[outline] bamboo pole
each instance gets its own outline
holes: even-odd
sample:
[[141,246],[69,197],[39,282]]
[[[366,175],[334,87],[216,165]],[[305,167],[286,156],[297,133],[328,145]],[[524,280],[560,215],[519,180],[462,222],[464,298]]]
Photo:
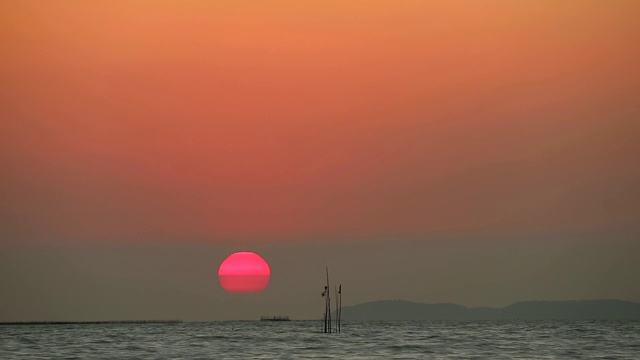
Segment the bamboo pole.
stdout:
[[333,294],[335,295],[336,299],[335,298],[336,308],[336,318],[335,320],[336,324],[334,330],[336,332],[338,332],[338,297],[339,299],[338,291],[338,287],[335,285],[333,285]]
[[327,296],[326,301],[326,306],[327,306],[326,310],[327,316],[327,322],[326,320],[328,330],[326,332],[332,333],[331,322],[332,324],[331,317],[331,310],[330,293],[330,289],[329,276],[328,267],[326,267],[326,281],[327,279],[326,287],[327,291],[326,296]]
[[338,298],[339,300],[337,312],[338,322],[338,331],[340,334],[341,330],[341,300],[342,296],[341,287],[341,283],[339,286],[338,294]]
[[325,297],[324,316],[323,323],[324,321],[324,333],[328,332],[327,331],[327,314],[326,297],[326,286],[323,295]]

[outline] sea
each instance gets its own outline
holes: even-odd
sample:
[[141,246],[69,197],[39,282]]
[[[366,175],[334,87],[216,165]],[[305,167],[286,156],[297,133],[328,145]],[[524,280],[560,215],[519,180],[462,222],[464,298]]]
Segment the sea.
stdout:
[[255,321],[198,322],[133,324],[56,324],[34,325],[0,325],[0,359],[575,359],[640,359],[640,321],[390,321],[342,322],[340,333],[324,333],[322,321],[293,321],[281,322]]

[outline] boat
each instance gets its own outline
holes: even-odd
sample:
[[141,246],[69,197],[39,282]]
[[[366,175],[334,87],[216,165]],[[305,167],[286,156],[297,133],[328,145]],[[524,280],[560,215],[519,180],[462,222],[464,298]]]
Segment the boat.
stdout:
[[277,316],[261,316],[260,321],[290,321],[290,320],[289,316],[285,316],[279,315]]

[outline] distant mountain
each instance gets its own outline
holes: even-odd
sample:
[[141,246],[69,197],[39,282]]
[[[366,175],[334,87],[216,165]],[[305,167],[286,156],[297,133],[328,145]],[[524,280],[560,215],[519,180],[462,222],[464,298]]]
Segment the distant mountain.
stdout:
[[534,301],[518,302],[502,308],[492,308],[486,307],[468,308],[460,305],[447,303],[431,304],[417,303],[401,300],[375,301],[342,308],[342,319],[347,320],[489,320],[512,319],[537,320],[560,319],[570,319],[574,320],[585,319],[635,319],[640,320],[640,303],[627,301],[615,300],[552,301]]

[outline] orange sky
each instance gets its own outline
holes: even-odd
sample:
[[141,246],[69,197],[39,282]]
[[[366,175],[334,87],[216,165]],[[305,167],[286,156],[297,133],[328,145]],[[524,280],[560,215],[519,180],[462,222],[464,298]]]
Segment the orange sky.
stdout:
[[395,236],[413,236],[432,232],[532,228],[638,227],[640,212],[639,120],[640,110],[640,30],[638,1],[355,1],[315,2],[293,1],[217,2],[205,1],[5,1],[0,26],[0,216],[0,241],[102,241],[169,240],[228,241]]

